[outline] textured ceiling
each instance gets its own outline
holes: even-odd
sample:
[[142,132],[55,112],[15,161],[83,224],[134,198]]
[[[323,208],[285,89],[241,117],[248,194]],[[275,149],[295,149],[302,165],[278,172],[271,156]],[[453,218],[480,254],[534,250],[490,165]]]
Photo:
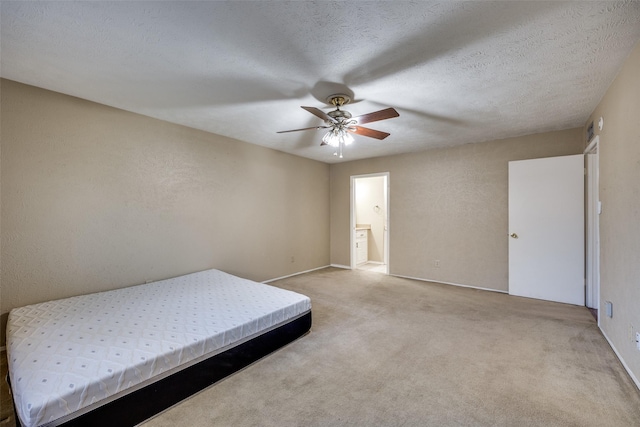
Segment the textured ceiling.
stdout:
[[321,161],[336,162],[332,148],[320,146],[321,130],[281,134],[276,131],[323,125],[320,119],[301,109],[301,105],[330,109],[323,101],[334,92],[348,92],[356,100],[345,108],[355,116],[394,106],[401,117],[365,125],[392,134],[384,142],[356,135],[356,142],[347,148],[343,161],[422,150],[582,126],[640,38],[640,1],[581,1],[365,2],[290,1],[140,2],[1,2],[1,73],[2,77]]

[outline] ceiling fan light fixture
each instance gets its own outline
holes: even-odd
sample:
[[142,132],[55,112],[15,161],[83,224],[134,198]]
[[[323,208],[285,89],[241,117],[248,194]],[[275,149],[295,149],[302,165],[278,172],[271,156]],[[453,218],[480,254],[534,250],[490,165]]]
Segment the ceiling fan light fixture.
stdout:
[[332,146],[337,147],[339,143],[338,141],[338,137],[334,135],[334,131],[329,131],[323,136],[322,141],[325,144]]
[[338,147],[341,145],[350,145],[354,140],[353,136],[348,132],[344,129],[334,128],[328,132],[323,136],[322,141],[326,144],[334,147]]

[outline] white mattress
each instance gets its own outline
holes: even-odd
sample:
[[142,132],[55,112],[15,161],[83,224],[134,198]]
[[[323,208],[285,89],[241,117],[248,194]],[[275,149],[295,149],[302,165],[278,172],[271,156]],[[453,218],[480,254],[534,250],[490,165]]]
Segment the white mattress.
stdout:
[[31,305],[12,310],[9,315],[7,331],[7,346],[10,378],[18,416],[24,427],[30,427],[50,423],[54,425],[116,398],[299,317],[311,309],[310,299],[303,295],[236,277],[217,270],[210,270],[180,277],[127,288]]

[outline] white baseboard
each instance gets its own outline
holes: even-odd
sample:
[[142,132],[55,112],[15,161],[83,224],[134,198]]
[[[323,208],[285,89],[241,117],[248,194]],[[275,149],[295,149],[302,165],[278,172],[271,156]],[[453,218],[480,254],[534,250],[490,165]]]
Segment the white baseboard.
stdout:
[[409,276],[394,274],[389,274],[392,276],[409,279],[421,281],[437,283],[455,286],[474,289],[479,290],[495,292],[500,293],[508,294],[508,292],[506,291],[480,287],[449,282],[445,282],[438,280],[429,279],[413,277]]
[[635,376],[613,344],[602,328],[599,328],[605,338],[617,357],[618,358],[625,369],[638,389],[640,390],[640,382],[636,376]]
[[351,270],[351,267],[349,266],[337,264],[331,264],[330,267],[345,269],[347,269]]
[[326,265],[324,266],[323,266],[295,273],[275,278],[270,279],[262,282],[263,283],[268,283],[279,280],[299,275],[303,274],[322,269],[330,267],[328,266],[330,265]]

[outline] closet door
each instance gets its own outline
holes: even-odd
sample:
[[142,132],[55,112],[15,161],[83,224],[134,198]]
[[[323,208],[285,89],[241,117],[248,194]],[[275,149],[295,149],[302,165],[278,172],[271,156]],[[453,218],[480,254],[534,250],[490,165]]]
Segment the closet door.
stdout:
[[584,155],[567,156],[509,162],[509,294],[579,305],[585,304],[584,255]]

